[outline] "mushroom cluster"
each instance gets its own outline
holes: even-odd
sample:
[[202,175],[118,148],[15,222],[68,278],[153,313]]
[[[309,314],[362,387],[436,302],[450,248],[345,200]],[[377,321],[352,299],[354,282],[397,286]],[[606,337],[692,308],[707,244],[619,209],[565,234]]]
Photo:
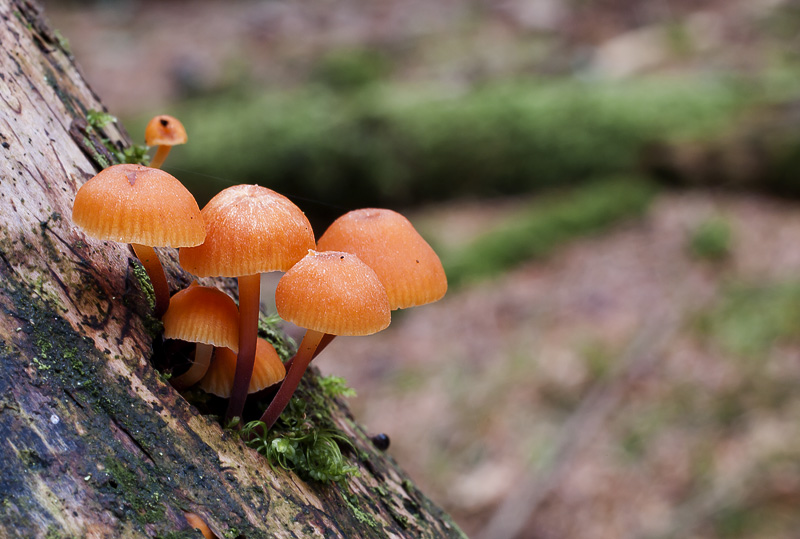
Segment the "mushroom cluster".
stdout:
[[[391,311],[436,301],[444,295],[448,286],[439,258],[406,218],[388,209],[366,209],[349,212],[336,220],[316,242],[310,223],[301,209],[287,198],[267,188],[254,185],[236,185],[220,191],[201,211],[191,194],[176,178],[159,169],[173,145],[186,143],[186,132],[178,120],[162,114],[148,124],[145,136],[147,145],[159,147],[150,165],[113,165],[81,185],[74,200],[72,220],[90,237],[129,243],[150,278],[154,293],[154,316],[163,320],[163,339],[185,342],[193,350],[184,367],[173,365],[172,385],[180,391],[194,387],[228,400],[226,419],[241,418],[247,395],[282,382],[260,420],[270,429],[288,403],[310,363],[336,335],[368,335],[386,328],[391,321]],[[272,345],[258,336],[261,272],[283,271],[274,296],[279,316],[307,330],[295,356],[284,365]],[[154,247],[178,247],[180,266],[196,277],[237,277],[239,289],[239,303],[219,289],[194,283],[170,296],[170,287]]]

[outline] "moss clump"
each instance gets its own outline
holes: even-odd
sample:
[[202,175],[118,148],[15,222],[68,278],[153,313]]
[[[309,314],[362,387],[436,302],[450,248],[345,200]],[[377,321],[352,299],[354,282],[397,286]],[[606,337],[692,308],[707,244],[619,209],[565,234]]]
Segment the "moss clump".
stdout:
[[697,258],[710,261],[722,261],[730,256],[732,249],[733,237],[730,223],[725,219],[721,217],[713,217],[699,224],[691,234],[689,241],[689,250],[692,255]]
[[264,422],[256,421],[248,423],[242,430],[242,435],[248,445],[266,457],[270,464],[298,474],[303,480],[328,481],[341,481],[357,472],[357,467],[348,463],[342,448],[352,449],[352,442],[336,427],[331,418],[323,396],[334,397],[350,392],[340,377],[332,381],[321,377],[317,382],[307,383],[301,386],[273,427],[264,435]]
[[284,362],[294,355],[297,346],[293,339],[287,336],[280,327],[281,319],[276,313],[268,316],[260,315],[258,323],[258,336],[265,339],[272,344],[282,361]]
[[[148,162],[147,152],[148,148],[142,145],[133,145],[123,148],[117,145],[104,135],[103,128],[108,125],[118,121],[116,117],[108,113],[92,109],[86,112],[87,129],[87,133],[96,135],[105,148],[113,158],[114,163],[109,163],[103,166],[103,169],[112,164],[121,164],[121,163],[146,165]],[[99,154],[95,156],[101,162],[107,162],[107,158]],[[92,141],[88,139],[85,142],[89,148],[92,146]]]
[[341,377],[331,375],[331,376],[322,377],[317,380],[324,394],[332,399],[340,396],[345,397],[356,397],[356,391],[352,388],[348,386],[346,380]]
[[545,257],[567,242],[586,235],[601,232],[622,219],[640,215],[648,208],[657,190],[647,180],[640,178],[609,178],[599,180],[567,191],[535,199],[529,207],[511,216],[494,228],[489,230],[465,246],[455,251],[442,250],[442,261],[451,286],[499,274],[527,260]]

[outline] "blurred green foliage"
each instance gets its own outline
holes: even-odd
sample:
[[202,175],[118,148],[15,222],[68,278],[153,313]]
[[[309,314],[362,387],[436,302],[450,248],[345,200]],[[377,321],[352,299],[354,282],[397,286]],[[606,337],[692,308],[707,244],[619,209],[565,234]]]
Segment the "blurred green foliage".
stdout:
[[[783,340],[796,338],[797,329],[800,325],[800,283],[794,282],[767,284],[738,284],[729,286],[720,301],[709,310],[700,314],[697,326],[700,332],[716,345],[721,347],[726,351],[741,357],[756,360],[766,360],[768,353],[773,346]],[[756,361],[756,365],[761,365],[761,361]]]
[[441,257],[449,282],[453,286],[480,278],[498,274],[526,260],[544,257],[566,242],[585,235],[602,231],[622,219],[644,213],[656,192],[654,185],[643,178],[625,177],[596,181],[570,190],[538,198],[525,210],[508,217],[505,221],[454,252],[441,249]]
[[728,257],[731,252],[733,239],[730,224],[726,219],[718,216],[707,219],[698,225],[692,232],[689,241],[689,249],[691,254],[698,258],[711,261],[719,261]]
[[346,93],[354,92],[363,89],[376,83],[387,76],[391,70],[391,62],[382,54],[376,50],[357,47],[334,49],[321,57],[314,67],[311,79],[333,90]]
[[[188,102],[171,111],[185,123],[190,143],[175,150],[166,165],[196,194],[201,205],[222,188],[236,183],[259,183],[296,198],[302,207],[314,214],[316,206],[338,214],[355,207],[372,206],[397,207],[464,196],[507,195],[576,184],[594,176],[634,171],[642,146],[653,139],[706,132],[722,126],[747,96],[734,85],[708,82],[643,81],[618,84],[581,82],[499,83],[467,91],[394,86],[368,83],[381,70],[377,59],[374,67],[352,67],[354,58],[331,59],[329,67],[319,69],[326,83],[291,92],[237,93]],[[130,123],[133,133],[142,132],[146,117]]]

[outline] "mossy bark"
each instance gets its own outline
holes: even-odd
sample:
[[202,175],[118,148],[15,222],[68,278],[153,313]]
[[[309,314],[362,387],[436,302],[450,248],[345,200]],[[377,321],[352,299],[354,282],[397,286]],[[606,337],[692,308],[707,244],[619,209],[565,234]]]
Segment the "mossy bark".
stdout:
[[[306,483],[290,473],[271,469],[265,459],[209,418],[201,415],[161,378],[149,361],[159,324],[148,316],[147,284],[128,246],[92,240],[70,222],[72,200],[79,185],[115,160],[114,153],[130,144],[125,131],[114,122],[99,130],[86,124],[87,113],[104,107],[82,79],[66,47],[47,26],[37,5],[21,0],[0,0],[0,277],[0,505],[0,537],[200,537],[186,523],[184,512],[199,514],[219,537],[423,537],[460,536],[460,532],[445,514],[420,493],[391,459],[375,448],[340,401],[330,400],[331,414],[356,445],[351,457],[361,472],[344,488],[337,484]],[[190,281],[175,263],[175,252],[162,251],[173,291]]]

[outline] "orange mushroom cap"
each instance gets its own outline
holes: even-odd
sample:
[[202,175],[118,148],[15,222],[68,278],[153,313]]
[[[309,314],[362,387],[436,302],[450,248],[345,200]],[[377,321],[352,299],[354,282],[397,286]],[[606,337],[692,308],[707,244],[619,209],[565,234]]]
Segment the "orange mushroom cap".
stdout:
[[188,138],[184,127],[180,121],[173,117],[168,115],[158,115],[151,120],[146,127],[145,132],[145,142],[147,146],[156,146],[160,145],[171,146],[183,144],[187,142]]
[[284,319],[304,328],[333,335],[368,335],[385,329],[390,323],[391,313],[389,301],[384,287],[373,270],[356,256],[348,253],[332,251],[318,252],[312,250],[280,279],[276,289],[275,297],[278,314]]
[[189,525],[194,529],[200,531],[204,538],[205,539],[217,539],[217,537],[211,530],[204,520],[198,515],[194,513],[185,512],[184,515]]
[[206,241],[201,245],[180,250],[180,264],[188,271],[198,276],[216,276],[235,277],[271,271],[285,271],[315,246],[313,231],[304,213],[287,198],[267,188],[256,185],[238,185],[225,189],[212,198],[202,210],[206,228]]
[[121,164],[108,167],[86,182],[76,193],[73,208],[72,218],[87,234],[100,239],[159,247],[183,247],[201,244],[205,237],[205,228],[199,208],[193,196],[176,178],[161,170],[133,164]]
[[386,289],[392,309],[405,308],[437,301],[443,297],[447,289],[447,281],[443,267],[439,258],[430,246],[414,228],[408,219],[393,210],[369,208],[349,212],[333,222],[318,241],[318,249],[322,251],[342,251],[355,254],[375,271]]
[[[197,385],[203,390],[223,398],[230,398],[236,368],[237,356],[233,351],[227,348],[217,348],[208,371]],[[259,338],[257,342],[254,366],[247,393],[254,393],[283,380],[286,374],[286,370],[273,346],[266,340]]]
[[219,347],[226,347],[238,352],[239,315],[238,309],[233,299],[222,291],[212,287],[200,286],[196,282],[172,296],[169,307],[162,319],[164,326],[164,338],[181,340],[191,342],[208,344]]

